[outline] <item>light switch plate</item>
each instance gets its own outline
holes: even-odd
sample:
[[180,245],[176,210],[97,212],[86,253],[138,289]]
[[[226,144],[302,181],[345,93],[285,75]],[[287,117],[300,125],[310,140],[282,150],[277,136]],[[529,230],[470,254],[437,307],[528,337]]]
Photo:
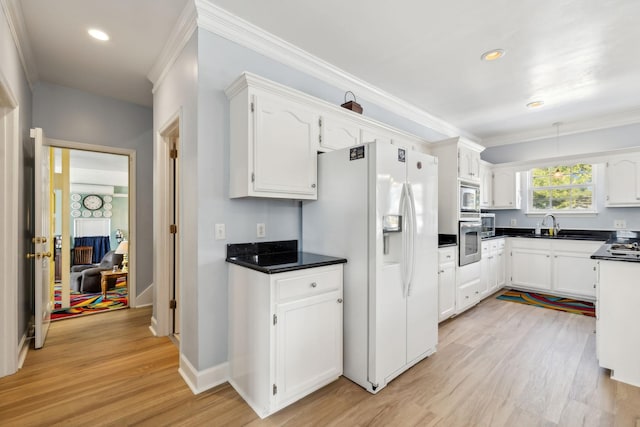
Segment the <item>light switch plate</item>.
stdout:
[[517,220],[516,218],[512,218],[510,222],[511,226],[516,226],[517,224]]
[[618,219],[614,220],[614,228],[617,229],[625,229],[626,227],[626,220],[622,219]]
[[218,240],[222,240],[226,239],[226,229],[225,224],[215,224],[215,239]]
[[266,234],[266,227],[264,223],[257,223],[257,237],[260,238],[264,238]]

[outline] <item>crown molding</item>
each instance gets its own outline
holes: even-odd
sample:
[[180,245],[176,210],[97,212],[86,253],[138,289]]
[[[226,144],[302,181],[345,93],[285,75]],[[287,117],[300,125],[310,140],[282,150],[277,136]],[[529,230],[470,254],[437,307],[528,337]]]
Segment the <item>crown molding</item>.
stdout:
[[479,138],[454,126],[439,118],[354,76],[278,37],[246,21],[213,4],[208,0],[195,0],[198,27],[204,29],[280,62],[314,77],[343,90],[349,90],[357,92],[359,98],[365,99],[393,113],[447,136],[463,136],[472,141],[478,141]]
[[152,92],[155,93],[156,89],[161,83],[172,66],[188,42],[197,27],[197,13],[195,5],[193,1],[189,0],[178,18],[174,27],[156,61],[147,75],[147,77],[153,84],[153,88]]
[[28,83],[31,89],[33,89],[33,84],[38,81],[38,77],[37,68],[25,23],[22,9],[20,4],[20,0],[0,0],[9,27]]
[[[560,136],[563,136],[588,132],[640,123],[640,109],[633,109],[625,112],[571,122],[562,122],[560,128],[561,129]],[[539,128],[527,131],[511,133],[482,139],[482,145],[489,147],[527,142],[557,137],[557,131],[555,127],[551,125],[547,128]]]

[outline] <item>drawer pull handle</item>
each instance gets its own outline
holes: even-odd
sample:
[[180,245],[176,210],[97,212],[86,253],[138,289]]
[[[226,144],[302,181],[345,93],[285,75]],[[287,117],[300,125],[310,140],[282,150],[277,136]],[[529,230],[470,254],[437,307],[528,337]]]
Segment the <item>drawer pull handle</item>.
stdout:
[[309,285],[313,288],[316,288],[317,287],[317,283],[316,282],[313,282]]
[[341,299],[340,297],[338,300],[337,298],[337,303],[341,304],[343,301],[342,297]]

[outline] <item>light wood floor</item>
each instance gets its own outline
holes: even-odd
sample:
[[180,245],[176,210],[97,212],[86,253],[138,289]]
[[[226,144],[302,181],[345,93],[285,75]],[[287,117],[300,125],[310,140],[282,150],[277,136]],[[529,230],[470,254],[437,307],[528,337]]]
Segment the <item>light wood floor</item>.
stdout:
[[598,367],[595,357],[594,319],[489,298],[472,310],[441,325],[439,351],[399,377],[377,395],[372,395],[343,378],[264,420],[260,420],[227,383],[195,397],[178,375],[178,351],[168,339],[152,337],[148,331],[151,309],[131,309],[53,323],[45,349],[29,352],[24,367],[17,374],[0,379],[0,425],[83,425],[214,426],[218,425],[287,426],[327,425],[342,426],[611,426],[640,427],[640,389],[609,380],[607,372]]

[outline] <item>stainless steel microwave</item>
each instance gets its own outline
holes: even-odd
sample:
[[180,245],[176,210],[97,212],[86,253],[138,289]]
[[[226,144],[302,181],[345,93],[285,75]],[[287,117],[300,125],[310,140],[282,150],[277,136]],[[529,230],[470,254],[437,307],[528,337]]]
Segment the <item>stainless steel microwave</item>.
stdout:
[[490,213],[480,213],[480,221],[482,224],[482,228],[480,234],[484,237],[492,237],[496,235],[496,214]]
[[460,183],[459,190],[459,198],[460,220],[477,220],[480,218],[479,195],[480,190],[477,184]]

